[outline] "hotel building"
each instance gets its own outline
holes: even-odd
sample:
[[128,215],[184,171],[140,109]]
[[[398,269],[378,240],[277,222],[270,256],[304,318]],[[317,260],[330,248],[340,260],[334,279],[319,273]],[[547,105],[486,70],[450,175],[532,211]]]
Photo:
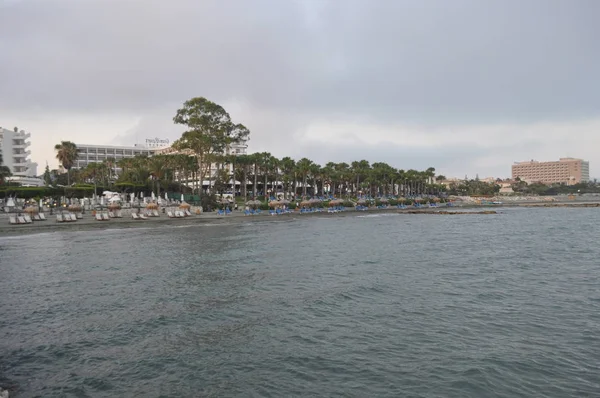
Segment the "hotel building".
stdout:
[[560,183],[570,185],[589,181],[589,162],[581,159],[571,158],[561,158],[557,161],[541,162],[532,160],[524,162],[517,162],[512,165],[512,179],[518,178],[528,182],[539,182],[545,184],[551,184]]
[[[88,164],[93,163],[102,162],[108,159],[113,159],[117,162],[122,159],[127,158],[131,158],[142,155],[149,156],[153,155],[156,152],[157,148],[145,146],[118,146],[98,145],[76,144],[78,154],[78,158],[73,167],[78,169],[85,168]],[[115,170],[119,170],[117,167]]]
[[26,141],[30,138],[31,134],[22,130],[15,129],[11,130],[0,127],[0,152],[2,153],[3,165],[7,166],[15,177],[33,177],[37,176],[37,164],[32,162],[30,158],[31,152],[28,148],[31,142]]

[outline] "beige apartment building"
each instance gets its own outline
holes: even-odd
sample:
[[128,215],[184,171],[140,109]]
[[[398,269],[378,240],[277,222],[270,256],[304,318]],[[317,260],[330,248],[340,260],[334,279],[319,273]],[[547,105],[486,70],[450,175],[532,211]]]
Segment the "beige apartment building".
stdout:
[[524,162],[517,162],[512,165],[512,179],[518,178],[528,182],[540,182],[546,184],[562,183],[570,185],[589,181],[589,162],[581,159],[571,158],[561,158],[557,161],[541,162],[532,160]]

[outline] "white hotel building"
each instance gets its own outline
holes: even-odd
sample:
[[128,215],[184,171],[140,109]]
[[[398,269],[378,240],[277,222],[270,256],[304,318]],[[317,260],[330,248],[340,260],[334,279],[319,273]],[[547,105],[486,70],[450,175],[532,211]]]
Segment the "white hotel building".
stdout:
[[31,151],[27,148],[31,145],[27,140],[30,138],[31,134],[22,130],[15,131],[16,128],[11,130],[0,127],[0,152],[2,153],[3,165],[7,166],[15,178],[15,180],[37,176],[37,164],[30,160]]
[[[133,146],[117,146],[76,144],[78,157],[73,168],[84,168],[91,163],[102,162],[108,159],[113,159],[117,162],[122,159],[143,155],[150,156],[157,154],[168,154],[189,153],[188,151],[180,152],[169,146],[169,141],[165,139],[146,139],[146,143]],[[226,154],[243,155],[247,153],[248,144],[244,143],[234,144],[226,150]],[[217,166],[213,164],[211,167],[210,175],[214,176],[217,171]],[[119,168],[115,166],[115,172],[120,172]]]
[[73,167],[79,169],[84,168],[91,163],[100,163],[108,159],[113,159],[117,162],[122,159],[127,158],[131,158],[142,155],[149,156],[153,155],[157,149],[141,146],[116,146],[98,145],[76,144],[78,157]]

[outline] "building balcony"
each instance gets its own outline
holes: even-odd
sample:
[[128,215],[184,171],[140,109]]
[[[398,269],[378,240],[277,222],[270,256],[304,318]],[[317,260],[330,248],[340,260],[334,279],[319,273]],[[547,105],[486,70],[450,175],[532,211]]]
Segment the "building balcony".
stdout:
[[31,153],[31,151],[29,150],[24,151],[20,150],[22,151],[16,151],[18,152],[13,151],[13,157],[16,158],[24,158],[28,157]]

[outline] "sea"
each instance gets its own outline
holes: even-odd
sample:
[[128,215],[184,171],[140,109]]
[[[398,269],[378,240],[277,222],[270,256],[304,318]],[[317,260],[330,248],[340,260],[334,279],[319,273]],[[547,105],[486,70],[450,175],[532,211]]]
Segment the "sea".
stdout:
[[340,216],[267,218],[261,222],[81,231],[64,231],[0,239],[0,387],[8,388],[12,397],[468,397],[600,397],[600,208],[497,208],[498,214],[478,215],[345,214]]

